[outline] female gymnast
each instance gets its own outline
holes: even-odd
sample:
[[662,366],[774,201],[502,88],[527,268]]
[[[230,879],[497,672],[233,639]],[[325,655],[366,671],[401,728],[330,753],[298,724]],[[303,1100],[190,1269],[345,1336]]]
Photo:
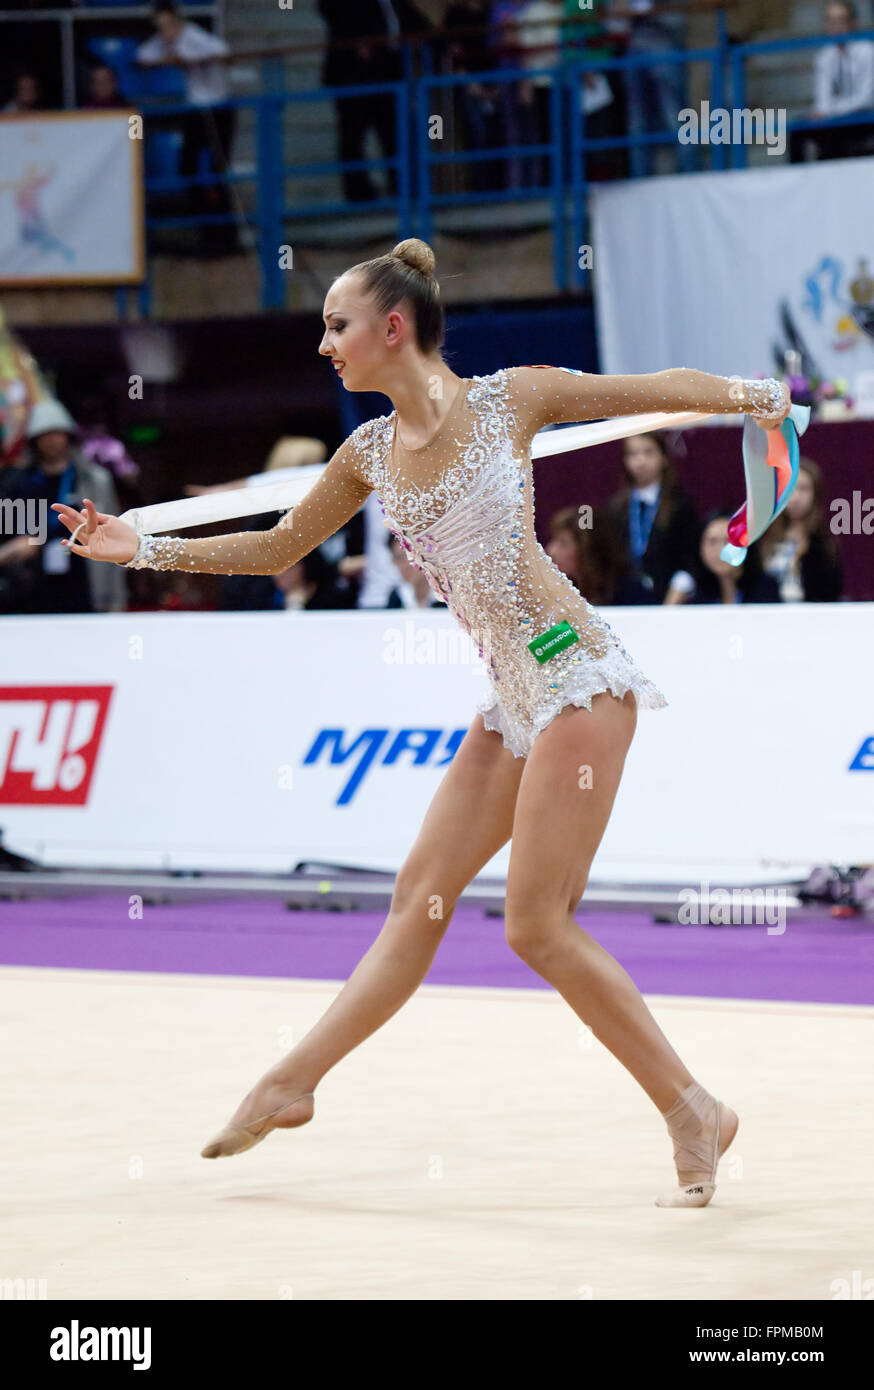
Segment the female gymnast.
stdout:
[[[348,391],[382,391],[396,408],[356,428],[330,460],[307,495],[271,529],[206,538],[144,535],[85,500],[81,511],[56,503],[74,554],[131,567],[231,574],[279,574],[301,559],[350,519],[374,489],[390,529],[479,648],[489,671],[489,689],[438,787],[394,886],[389,913],[378,936],[321,1019],[293,1049],[258,1081],[201,1156],[211,1159],[248,1150],[276,1128],[295,1128],[313,1118],[315,1088],[329,1070],[398,1011],[426,976],[462,891],[508,840],[512,841],[506,888],[506,939],[513,950],[563,996],[603,1045],[627,1068],[665,1119],[680,1185],[655,1200],[660,1207],[701,1207],[713,1196],[718,1161],[735,1136],[739,1117],[695,1080],[661,1031],[625,969],[573,919],[614,801],[640,707],[656,709],[667,704],[605,621],[552,562],[535,538],[530,444],[542,426],[653,411],[747,412],[764,428],[777,429],[791,405],[783,383],[726,378],[682,367],[645,375],[605,376],[546,366],[507,367],[484,377],[458,378],[443,359],[444,317],[431,247],[411,238],[338,276],[326,296],[321,354],[330,359]],[[443,900],[442,918],[430,915],[435,893]]]

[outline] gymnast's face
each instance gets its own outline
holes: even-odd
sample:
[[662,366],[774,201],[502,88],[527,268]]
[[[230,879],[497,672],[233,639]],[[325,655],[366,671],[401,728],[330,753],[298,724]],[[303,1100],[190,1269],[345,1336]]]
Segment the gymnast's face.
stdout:
[[383,315],[377,314],[357,275],[343,275],[333,284],[325,299],[323,317],[326,327],[318,352],[331,360],[348,391],[380,391],[387,394],[398,349],[413,342],[413,321],[398,307]]

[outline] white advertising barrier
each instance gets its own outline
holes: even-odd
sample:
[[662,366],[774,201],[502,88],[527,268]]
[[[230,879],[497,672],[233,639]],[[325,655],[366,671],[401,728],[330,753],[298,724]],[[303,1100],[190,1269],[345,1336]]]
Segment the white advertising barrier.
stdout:
[[[302,859],[396,871],[410,848],[432,797],[486,687],[481,660],[445,610],[369,612],[88,615],[0,619],[0,822],[6,846],[50,865],[287,871]],[[620,639],[669,700],[667,709],[641,711],[618,797],[594,865],[592,882],[772,881],[820,862],[869,863],[874,857],[874,604],[603,609]],[[482,870],[487,877],[506,871],[510,844]]]
[[874,158],[865,158],[736,171],[641,179],[593,185],[593,251],[598,283],[596,306],[602,370],[607,373],[643,373],[680,365],[725,375],[775,375],[774,348],[804,348],[813,371],[827,379],[846,378],[855,397],[874,368],[874,281],[871,274],[871,226],[874,221]]

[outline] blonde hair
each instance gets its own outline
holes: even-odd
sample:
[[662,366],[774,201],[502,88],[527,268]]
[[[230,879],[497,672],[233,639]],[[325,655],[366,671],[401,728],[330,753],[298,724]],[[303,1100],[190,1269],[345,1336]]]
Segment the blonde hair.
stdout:
[[377,313],[384,315],[404,299],[412,305],[418,346],[423,353],[429,354],[442,348],[445,336],[445,316],[440,297],[440,286],[434,275],[436,257],[431,247],[420,238],[409,238],[395,245],[391,252],[353,266],[345,273],[359,275],[368,294],[372,296]]

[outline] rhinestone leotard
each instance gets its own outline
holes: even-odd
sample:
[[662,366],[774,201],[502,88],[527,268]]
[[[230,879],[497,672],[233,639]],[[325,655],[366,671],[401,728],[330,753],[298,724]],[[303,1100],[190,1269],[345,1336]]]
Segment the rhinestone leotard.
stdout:
[[[427,445],[409,450],[398,436],[396,411],[361,424],[340,447],[306,497],[271,530],[200,539],[144,536],[129,566],[221,573],[281,573],[330,536],[356,512],[370,491],[376,491],[388,527],[476,645],[486,665],[490,686],[476,707],[487,729],[498,731],[515,757],[527,756],[538,733],[568,704],[590,708],[594,694],[608,690],[621,699],[630,690],[640,708],[662,708],[668,701],[637,666],[612,629],[553,562],[536,540],[530,447],[533,436],[545,425],[658,410],[727,413],[746,411],[762,418],[781,419],[790,405],[787,387],[776,381],[744,381],[682,368],[647,375],[597,376],[565,368],[530,366],[499,370],[487,376],[462,379],[442,424]],[[541,665],[527,645],[562,620],[570,624],[579,639]]]

